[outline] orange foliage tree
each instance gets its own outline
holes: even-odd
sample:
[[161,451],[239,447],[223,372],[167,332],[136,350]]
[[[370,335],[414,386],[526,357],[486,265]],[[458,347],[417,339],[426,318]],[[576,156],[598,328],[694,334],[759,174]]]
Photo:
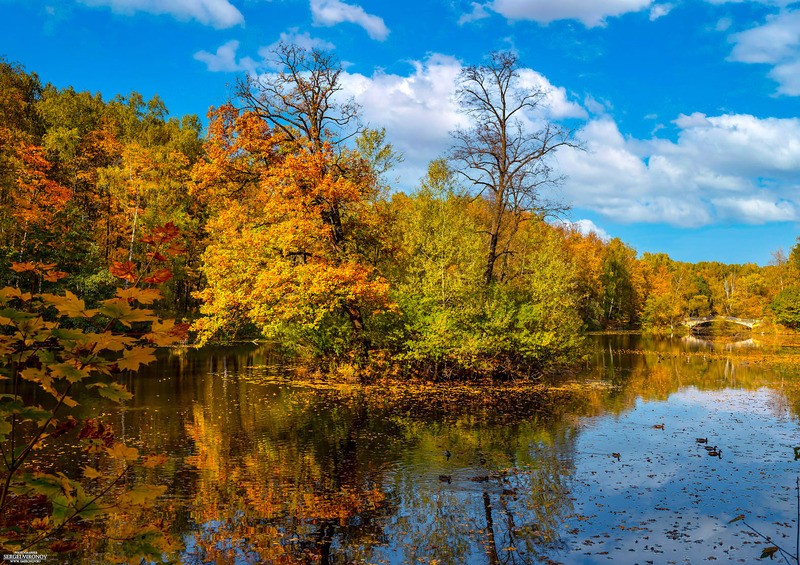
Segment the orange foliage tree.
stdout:
[[376,177],[366,161],[354,151],[337,150],[328,139],[318,144],[304,136],[291,137],[279,128],[274,128],[257,112],[226,105],[212,112],[206,159],[196,167],[198,197],[208,205],[211,216],[207,225],[208,245],[203,258],[207,287],[199,293],[204,303],[200,310],[206,316],[195,324],[203,341],[219,333],[231,335],[251,323],[266,336],[313,347],[317,352],[340,354],[370,348],[369,318],[389,308],[388,284],[365,258],[381,241]]

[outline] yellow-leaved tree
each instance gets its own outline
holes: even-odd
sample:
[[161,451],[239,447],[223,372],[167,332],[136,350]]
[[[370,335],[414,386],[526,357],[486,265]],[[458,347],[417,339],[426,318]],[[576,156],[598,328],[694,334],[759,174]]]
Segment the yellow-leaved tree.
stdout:
[[241,108],[228,103],[212,112],[205,159],[196,166],[197,196],[208,208],[210,217],[207,225],[208,243],[203,259],[207,287],[197,295],[204,301],[200,311],[206,316],[197,323],[201,341],[217,336],[232,337],[248,329],[324,355],[361,357],[372,346],[371,321],[390,307],[387,284],[373,264],[384,244],[381,237],[382,216],[375,171],[364,157],[342,145],[342,128],[355,118],[354,107],[336,103],[340,70],[325,53],[282,45],[276,52],[283,69],[273,75],[249,79],[240,85]]

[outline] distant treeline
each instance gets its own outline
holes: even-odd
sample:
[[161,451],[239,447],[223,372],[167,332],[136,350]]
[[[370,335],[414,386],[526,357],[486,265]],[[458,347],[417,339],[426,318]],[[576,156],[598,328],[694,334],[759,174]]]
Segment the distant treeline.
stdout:
[[276,51],[284,67],[271,75],[241,79],[232,100],[210,111],[207,132],[195,115],[171,119],[161,99],[145,100],[137,93],[105,100],[98,94],[55,88],[17,65],[0,60],[0,286],[20,284],[12,262],[53,264],[70,275],[52,284],[41,278],[37,284],[69,289],[92,304],[113,294],[118,281],[108,270],[149,260],[143,234],[170,222],[180,229],[183,250],[165,259],[173,277],[167,282],[161,312],[191,320],[198,342],[264,337],[296,352],[339,367],[374,368],[435,378],[530,376],[579,358],[584,330],[676,328],[684,318],[717,314],[761,319],[793,327],[800,322],[800,248],[775,254],[772,266],[678,263],[662,253],[641,255],[618,239],[606,241],[556,221],[561,205],[542,200],[542,187],[559,181],[550,168],[550,157],[561,148],[581,146],[569,130],[548,121],[522,127],[516,118],[542,104],[544,93],[519,89],[516,57],[507,53],[493,53],[485,64],[465,69],[458,99],[472,126],[453,132],[453,148],[445,157],[432,159],[427,174],[410,195],[392,187],[392,166],[402,159],[386,141],[385,131],[359,128],[358,107],[339,98],[339,66],[330,55],[283,45]]

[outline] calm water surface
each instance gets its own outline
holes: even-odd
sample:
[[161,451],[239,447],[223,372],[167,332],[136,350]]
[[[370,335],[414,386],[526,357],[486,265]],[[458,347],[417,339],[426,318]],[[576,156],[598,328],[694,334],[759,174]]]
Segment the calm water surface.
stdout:
[[[792,448],[799,444],[797,411],[800,401],[794,375],[760,369],[745,362],[726,359],[702,342],[687,340],[643,340],[637,336],[597,337],[594,357],[546,410],[534,399],[499,410],[479,402],[430,402],[420,405],[400,391],[289,383],[268,350],[254,347],[172,352],[130,383],[135,398],[123,410],[104,408],[117,434],[148,453],[166,453],[169,462],[148,480],[170,485],[161,509],[174,523],[173,532],[186,545],[179,558],[183,563],[428,563],[433,564],[754,562],[765,545],[740,523],[727,522],[742,513],[752,526],[793,550],[797,514],[795,482],[800,470]],[[705,447],[715,447],[719,456],[710,456]]]

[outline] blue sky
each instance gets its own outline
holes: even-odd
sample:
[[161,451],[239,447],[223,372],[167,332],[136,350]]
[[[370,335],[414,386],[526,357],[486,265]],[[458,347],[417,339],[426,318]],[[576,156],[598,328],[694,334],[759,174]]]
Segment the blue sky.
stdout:
[[408,0],[402,2],[351,0],[0,0],[0,54],[57,86],[102,93],[105,98],[134,91],[163,98],[172,115],[206,114],[209,106],[225,102],[238,75],[269,72],[269,49],[281,40],[331,50],[345,65],[344,90],[361,104],[364,120],[372,127],[386,127],[389,139],[406,157],[396,174],[398,189],[411,191],[430,160],[444,153],[450,144],[448,132],[464,121],[451,96],[462,65],[480,63],[491,50],[512,49],[519,54],[524,84],[549,90],[547,110],[530,118],[561,121],[575,128],[587,151],[561,151],[555,165],[566,178],[559,195],[572,206],[569,218],[585,228],[625,240],[639,251],[666,252],[677,260],[769,263],[771,251],[790,249],[800,232],[800,2],[773,0]]

